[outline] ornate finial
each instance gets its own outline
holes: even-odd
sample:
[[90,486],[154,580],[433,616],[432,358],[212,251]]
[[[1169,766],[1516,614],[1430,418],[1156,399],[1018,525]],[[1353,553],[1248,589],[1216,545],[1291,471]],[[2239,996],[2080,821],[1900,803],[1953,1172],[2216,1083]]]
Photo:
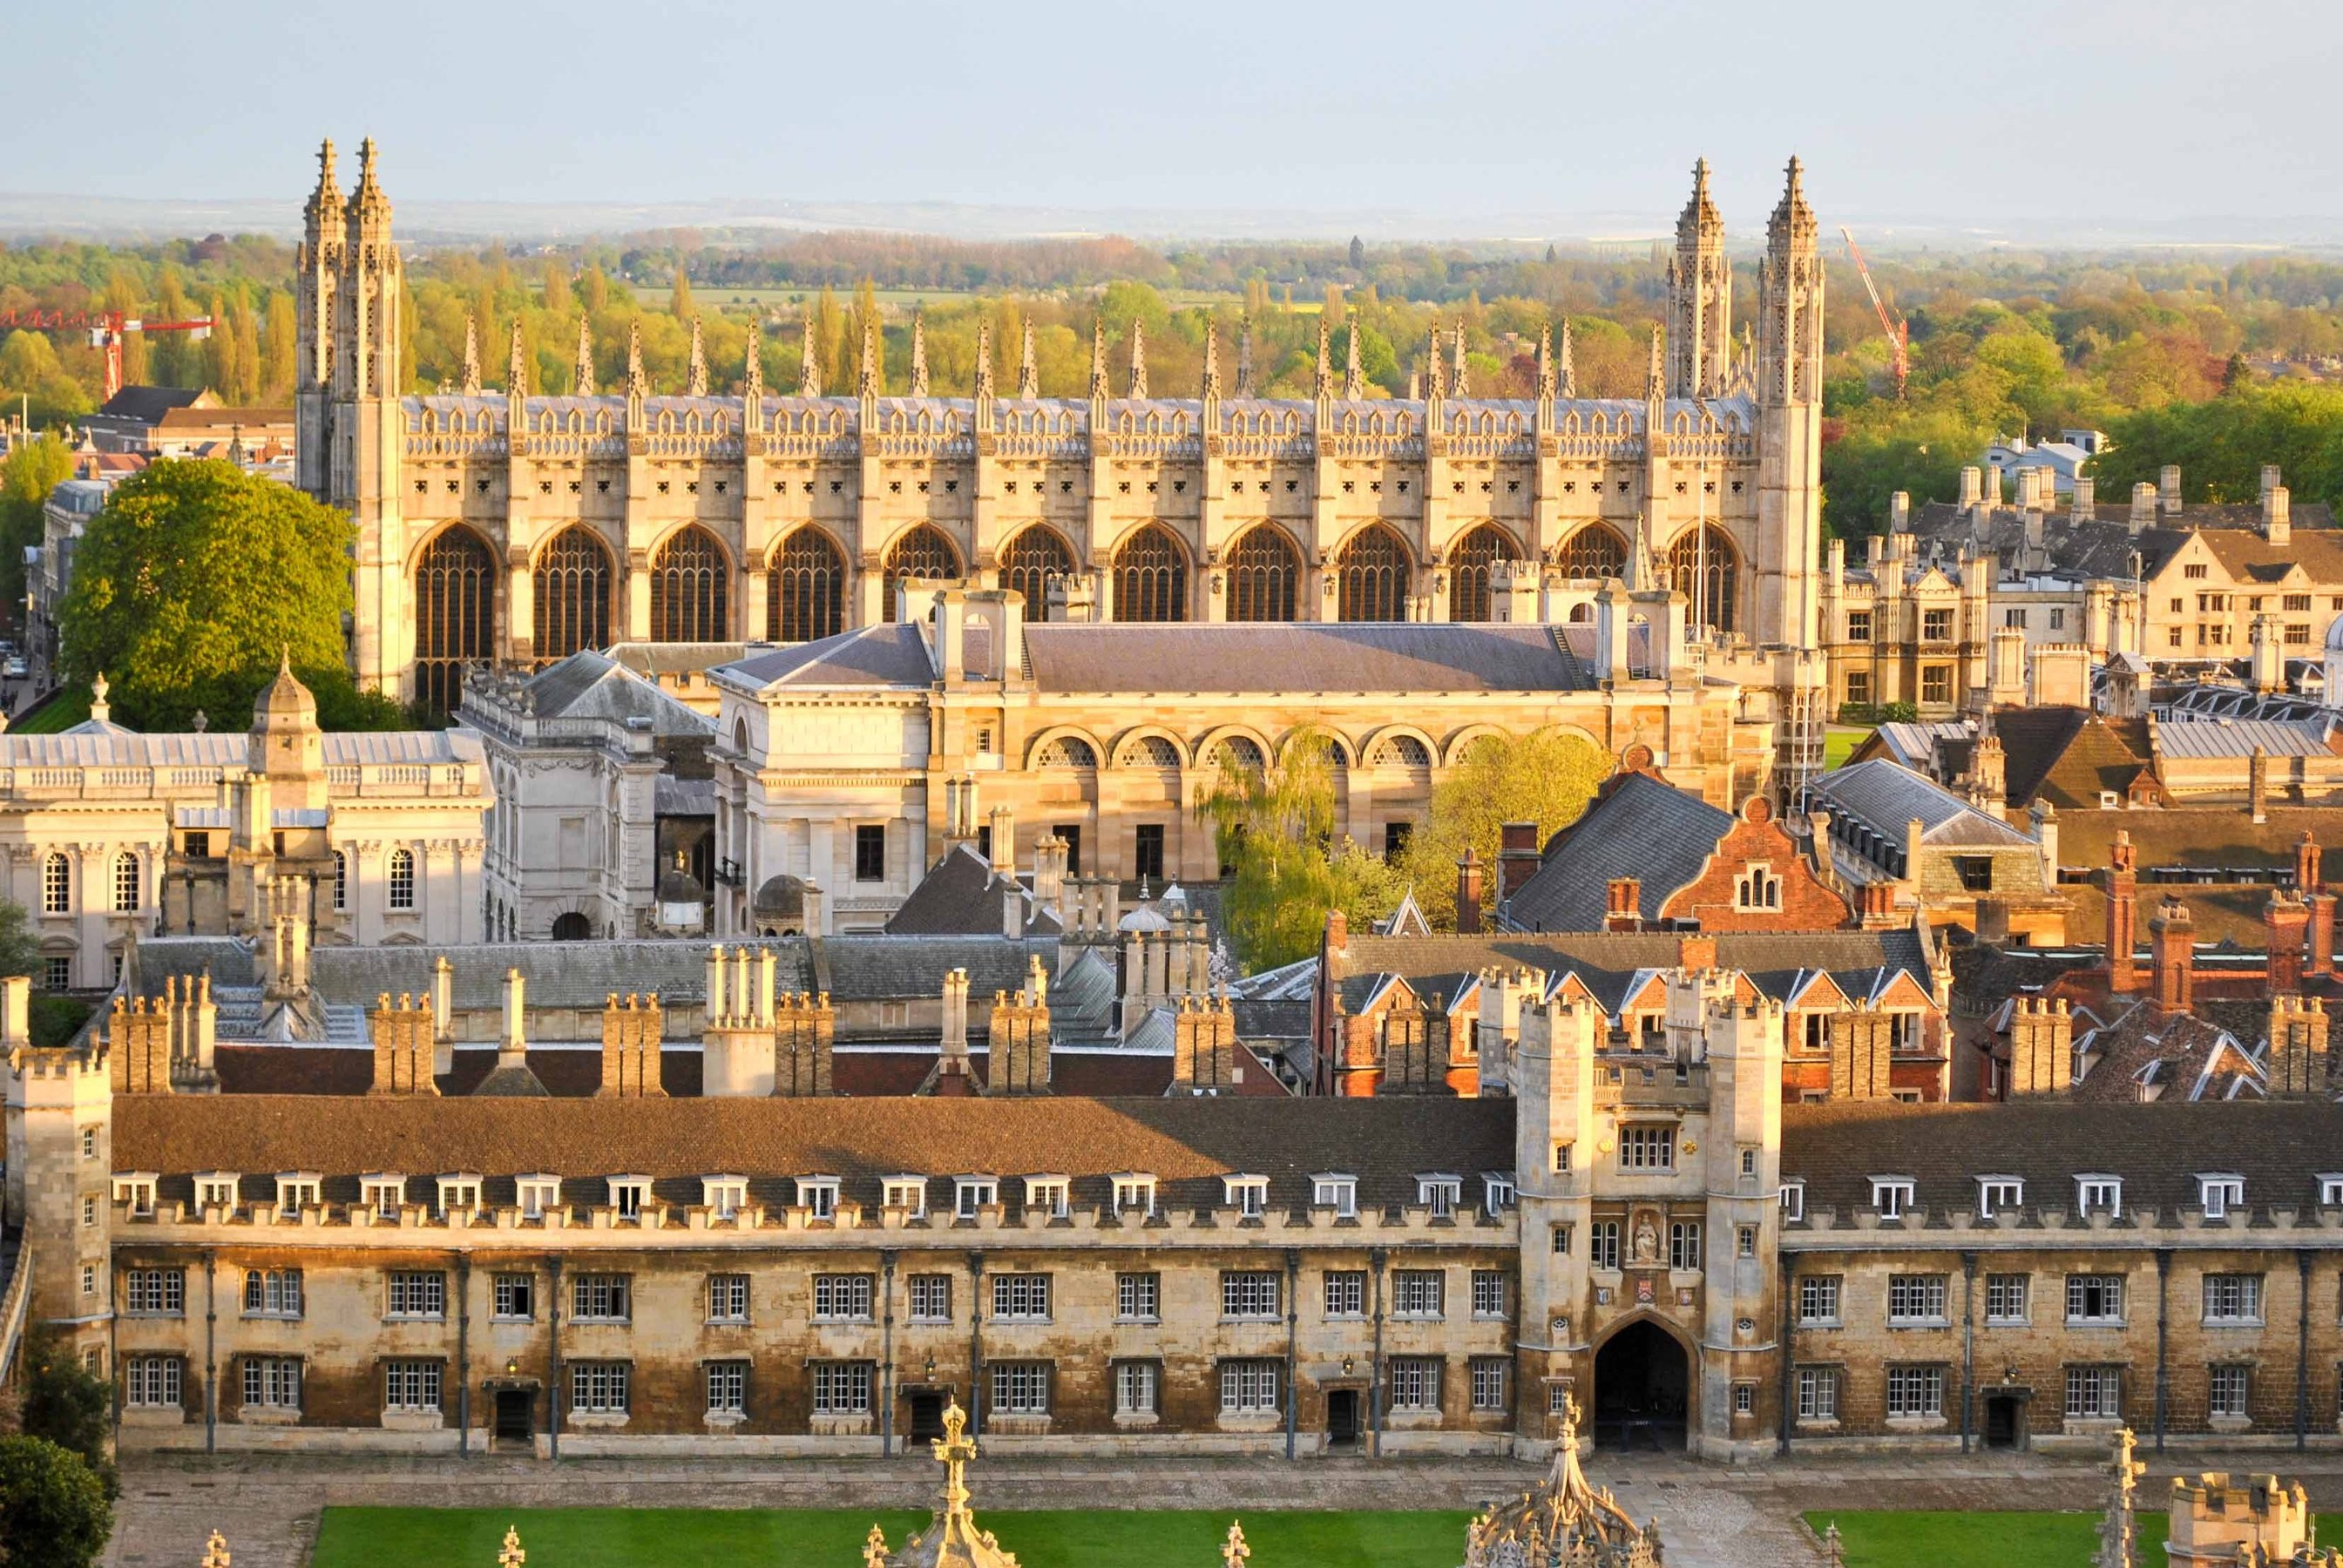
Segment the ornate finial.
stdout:
[[1665,341],[1664,328],[1655,323],[1652,330],[1647,366],[1646,400],[1654,404],[1664,402],[1666,395],[1665,368]]
[[815,398],[820,396],[820,367],[813,313],[809,308],[804,316],[802,325],[800,372],[798,396],[806,398]]
[[701,318],[695,313],[692,321],[686,384],[686,395],[696,397],[708,396],[709,376],[704,349]]
[[990,399],[995,397],[990,320],[980,318],[978,325],[973,396],[980,399]]
[[1453,395],[1460,398],[1468,396],[1468,381],[1466,350],[1466,337],[1464,325],[1460,318],[1454,328],[1453,349]]
[[924,344],[923,314],[915,307],[911,325],[910,375],[910,396],[915,398],[923,398],[929,396],[929,376]]
[[508,1525],[497,1561],[498,1568],[521,1568],[527,1560],[527,1552],[522,1548],[516,1527]]
[[1552,400],[1556,396],[1556,386],[1552,325],[1548,323],[1542,326],[1536,361],[1536,397],[1543,401]]
[[1578,1421],[1580,1416],[1580,1409],[1574,1393],[1565,1392],[1557,1442],[1557,1452],[1573,1454],[1576,1452]]
[[1445,373],[1442,359],[1440,334],[1436,325],[1432,330],[1423,375],[1425,397],[1427,401],[1439,401],[1446,397]]
[[858,397],[871,400],[881,395],[883,385],[882,352],[877,319],[874,312],[863,321],[862,343],[858,373]]
[[1206,337],[1204,345],[1201,395],[1205,399],[1218,399],[1222,395],[1221,375],[1217,351],[1216,327],[1208,318],[1206,325]]
[[1331,399],[1332,391],[1330,343],[1331,326],[1322,309],[1318,317],[1318,339],[1313,396],[1321,401]]
[[887,1568],[889,1554],[884,1533],[880,1526],[874,1522],[862,1546],[862,1561],[865,1568]]
[[1565,316],[1562,322],[1556,365],[1558,395],[1564,397],[1576,397],[1573,359],[1571,329],[1568,319]]
[[199,1568],[232,1568],[231,1553],[222,1533],[216,1529],[210,1533]]
[[1142,323],[1134,319],[1132,327],[1129,387],[1129,396],[1134,400],[1145,400],[1148,397],[1147,376]]
[[588,317],[580,313],[574,372],[574,392],[576,396],[588,397],[595,395],[596,389],[590,326]]
[[1021,357],[1017,394],[1021,399],[1033,399],[1039,397],[1035,337],[1031,317],[1028,314],[1022,324]]
[[1105,339],[1103,317],[1094,318],[1093,342],[1089,396],[1093,402],[1102,402],[1109,397],[1105,360]]
[[1844,1561],[1842,1539],[1834,1522],[1827,1525],[1823,1539],[1827,1568],[1841,1568]]
[[351,205],[378,210],[387,209],[387,204],[377,178],[377,145],[370,136],[361,140],[359,182],[353,195]]
[[629,399],[646,397],[652,394],[642,359],[639,319],[629,319],[627,377],[625,393]]
[[508,392],[509,396],[526,398],[529,392],[529,379],[522,319],[517,315],[513,323],[510,342],[508,378]]
[[2111,1491],[2100,1526],[2100,1546],[2093,1568],[2137,1568],[2135,1512],[2137,1482],[2147,1467],[2136,1460],[2136,1437],[2128,1426],[2119,1429],[2113,1437],[2109,1470]]
[[1253,395],[1252,376],[1252,332],[1250,315],[1246,314],[1241,320],[1236,387],[1238,397],[1249,397]]
[[977,1444],[964,1435],[968,1418],[953,1398],[942,1414],[943,1438],[930,1441],[935,1459],[946,1467],[944,1499],[946,1521],[967,1518],[970,1511],[967,1506],[970,1495],[965,1483],[965,1465],[977,1456]]
[[763,334],[763,317],[759,316],[752,317],[746,337],[742,381],[743,401],[752,406],[760,405],[764,393],[764,386],[761,361],[761,347]]
[[1252,1553],[1244,1536],[1240,1521],[1232,1521],[1220,1553],[1226,1568],[1243,1568]]
[[459,392],[468,397],[478,396],[483,388],[479,360],[476,317],[468,311],[465,320],[465,340],[459,377]]
[[1364,396],[1364,386],[1361,359],[1360,324],[1354,313],[1348,324],[1345,367],[1342,395],[1345,400],[1357,401]]
[[101,669],[94,677],[91,687],[90,718],[95,721],[102,723],[107,721],[110,712],[110,706],[107,700],[109,683]]

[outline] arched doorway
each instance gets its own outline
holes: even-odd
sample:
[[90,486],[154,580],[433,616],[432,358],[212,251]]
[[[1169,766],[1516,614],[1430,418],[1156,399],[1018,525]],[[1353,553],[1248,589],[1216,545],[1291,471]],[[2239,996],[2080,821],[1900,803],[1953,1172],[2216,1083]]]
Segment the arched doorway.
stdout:
[[1714,526],[1703,525],[1686,533],[1668,550],[1667,566],[1670,586],[1686,597],[1688,627],[1709,626],[1726,632],[1739,630],[1737,595],[1739,557],[1728,536]]
[[1449,619],[1458,622],[1485,622],[1492,619],[1491,593],[1491,570],[1499,562],[1520,558],[1513,542],[1503,531],[1490,524],[1478,525],[1451,547],[1448,553],[1449,583]]
[[1337,558],[1338,619],[1344,621],[1399,622],[1406,619],[1412,564],[1405,545],[1393,530],[1377,523],[1363,530],[1345,545]]
[[1647,1318],[1622,1327],[1597,1350],[1594,1364],[1594,1429],[1597,1447],[1680,1449],[1685,1445],[1691,1379],[1687,1353],[1680,1342]]
[[931,525],[920,524],[905,533],[886,556],[882,574],[883,619],[892,622],[899,618],[898,589],[904,581],[950,581],[962,576],[958,550],[948,537]]
[[650,568],[651,627],[653,641],[695,643],[725,641],[729,634],[729,562],[720,543],[704,528],[690,525],[671,537],[653,557]]
[[1025,601],[1024,617],[1031,621],[1046,618],[1048,584],[1052,579],[1071,575],[1075,568],[1071,548],[1052,528],[1036,526],[1024,529],[1001,551],[1000,558],[1000,581],[1001,588],[1021,594]]
[[771,556],[768,582],[767,638],[776,642],[803,642],[837,635],[843,629],[845,568],[842,554],[827,534],[815,528],[801,528],[788,536]]
[[1301,569],[1300,556],[1281,531],[1263,525],[1249,531],[1229,550],[1226,559],[1226,618],[1232,622],[1290,622],[1296,619],[1297,584]]
[[440,533],[425,549],[415,568],[416,696],[419,705],[433,716],[452,714],[459,705],[464,670],[493,658],[495,583],[493,560],[487,544],[469,528],[456,527]]
[[609,553],[597,538],[582,527],[574,526],[563,531],[539,551],[533,573],[534,604],[534,651],[539,661],[562,658],[586,648],[601,648],[609,643],[612,575]]
[[1134,533],[1116,552],[1113,564],[1113,619],[1121,622],[1175,622],[1187,618],[1187,586],[1185,555],[1176,539],[1161,525],[1150,523]]

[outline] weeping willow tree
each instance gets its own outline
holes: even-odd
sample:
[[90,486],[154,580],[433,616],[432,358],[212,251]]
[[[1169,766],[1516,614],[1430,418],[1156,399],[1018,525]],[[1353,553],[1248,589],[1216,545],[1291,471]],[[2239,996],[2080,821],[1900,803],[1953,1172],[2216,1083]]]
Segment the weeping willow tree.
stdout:
[[1334,844],[1335,784],[1332,741],[1322,731],[1296,731],[1274,758],[1256,759],[1224,745],[1213,783],[1200,788],[1195,813],[1213,827],[1222,864],[1232,869],[1224,885],[1222,910],[1238,963],[1249,974],[1305,958],[1316,950],[1328,911],[1339,910],[1358,926],[1391,913],[1404,891],[1403,881],[1382,859],[1347,839]]

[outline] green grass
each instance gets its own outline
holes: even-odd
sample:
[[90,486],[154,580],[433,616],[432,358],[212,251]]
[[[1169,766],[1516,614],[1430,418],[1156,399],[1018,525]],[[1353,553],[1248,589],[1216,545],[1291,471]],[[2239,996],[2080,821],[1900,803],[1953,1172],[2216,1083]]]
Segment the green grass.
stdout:
[[1854,749],[1875,732],[1871,727],[1833,725],[1826,726],[1824,761],[1825,770],[1835,769],[1845,764]]
[[[674,1564],[729,1562],[804,1564],[804,1568],[851,1568],[872,1523],[882,1525],[891,1547],[928,1523],[927,1513],[895,1510],[466,1509],[330,1507],[324,1515],[312,1568],[406,1568],[409,1563],[492,1563],[507,1526],[516,1527],[532,1563],[549,1568],[673,1568]],[[1085,1568],[1109,1562],[1120,1568],[1186,1568],[1214,1562],[1232,1517],[1241,1518],[1258,1561],[1323,1568],[1453,1568],[1463,1554],[1464,1512],[980,1512],[979,1520],[1025,1568]]]
[[60,734],[89,719],[91,697],[86,688],[60,689],[21,721],[12,726],[14,732],[21,734]]
[[[1876,1512],[1813,1511],[1804,1516],[1817,1534],[1835,1523],[1842,1537],[1844,1568],[2004,1568],[2022,1563],[2030,1568],[2087,1568],[2097,1547],[2098,1513],[1880,1511]],[[2167,1523],[2159,1513],[2137,1513],[2138,1552],[2143,1562],[2161,1562]]]

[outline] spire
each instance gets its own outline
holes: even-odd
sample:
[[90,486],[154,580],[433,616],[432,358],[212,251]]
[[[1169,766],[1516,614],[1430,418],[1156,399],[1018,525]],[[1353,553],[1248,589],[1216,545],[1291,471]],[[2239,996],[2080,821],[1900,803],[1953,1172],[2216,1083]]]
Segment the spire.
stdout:
[[478,350],[477,322],[474,316],[468,312],[465,322],[465,342],[459,375],[458,391],[464,396],[470,397],[481,395],[482,380]]
[[327,137],[323,141],[318,156],[320,172],[318,181],[305,209],[305,223],[313,238],[330,235],[341,226],[344,217],[343,202],[336,180],[334,143]]
[[1665,337],[1664,328],[1655,324],[1652,330],[1647,365],[1646,402],[1655,408],[1664,403],[1668,392],[1665,362]]
[[821,397],[819,356],[817,347],[815,323],[812,311],[809,308],[803,317],[801,338],[801,359],[798,395],[804,398],[816,398]]
[[1216,330],[1214,324],[1208,319],[1206,325],[1206,337],[1204,345],[1201,392],[1202,398],[1216,401],[1222,395],[1221,374],[1218,357]]
[[625,396],[631,400],[650,396],[651,390],[642,360],[639,320],[630,320],[628,350],[628,360]]
[[709,376],[705,355],[701,318],[696,313],[692,320],[685,395],[695,397],[708,396]]
[[1322,310],[1318,317],[1318,342],[1313,396],[1322,402],[1331,399],[1332,392],[1330,344],[1330,325]]
[[1364,387],[1361,359],[1360,327],[1355,313],[1348,325],[1343,393],[1345,400],[1357,401],[1364,396]]
[[1241,319],[1236,388],[1238,397],[1249,397],[1253,395],[1252,332],[1250,317],[1248,313]]
[[582,312],[579,319],[574,372],[574,396],[590,397],[595,395],[596,389],[593,356],[589,319]]
[[744,401],[761,424],[760,406],[765,392],[761,362],[762,317],[752,318],[747,337],[742,374],[742,395]]
[[360,220],[377,220],[387,223],[390,215],[390,206],[377,179],[377,146],[370,136],[361,142],[359,182],[350,199],[349,211],[352,217]]
[[1709,167],[1704,158],[1695,163],[1694,190],[1677,222],[1675,249],[1669,261],[1667,325],[1671,359],[1669,388],[1678,397],[1703,398],[1723,394],[1730,371],[1731,266],[1724,249],[1724,225],[1709,193]]
[[1551,401],[1556,395],[1556,385],[1552,324],[1542,325],[1536,359],[1536,396],[1539,400]]
[[1038,398],[1038,373],[1034,328],[1030,314],[1022,321],[1021,357],[1016,397],[1023,399]]
[[509,397],[524,398],[529,395],[529,380],[527,352],[521,318],[517,315],[513,322],[510,340],[508,377],[508,393]]
[[1465,327],[1461,318],[1454,327],[1453,349],[1453,395],[1461,398],[1468,396]]
[[995,397],[990,321],[980,317],[977,336],[975,373],[973,395],[978,399],[991,399]]
[[875,316],[865,320],[858,374],[858,397],[867,400],[881,396],[883,388],[883,368],[880,357],[881,348]]
[[1142,322],[1134,319],[1132,328],[1130,370],[1129,396],[1135,400],[1145,400],[1148,397],[1147,377]]
[[924,344],[923,315],[915,307],[912,322],[909,396],[917,398],[925,398],[929,394],[929,376]]
[[1090,379],[1089,397],[1094,402],[1102,402],[1109,397],[1105,356],[1105,339],[1103,317],[1094,318],[1093,345]]
[[1434,326],[1432,330],[1423,375],[1425,398],[1429,403],[1443,399],[1446,395],[1445,376],[1441,356],[1440,330]]
[[1576,397],[1570,324],[1566,317],[1563,319],[1555,369],[1558,396],[1564,397]]

